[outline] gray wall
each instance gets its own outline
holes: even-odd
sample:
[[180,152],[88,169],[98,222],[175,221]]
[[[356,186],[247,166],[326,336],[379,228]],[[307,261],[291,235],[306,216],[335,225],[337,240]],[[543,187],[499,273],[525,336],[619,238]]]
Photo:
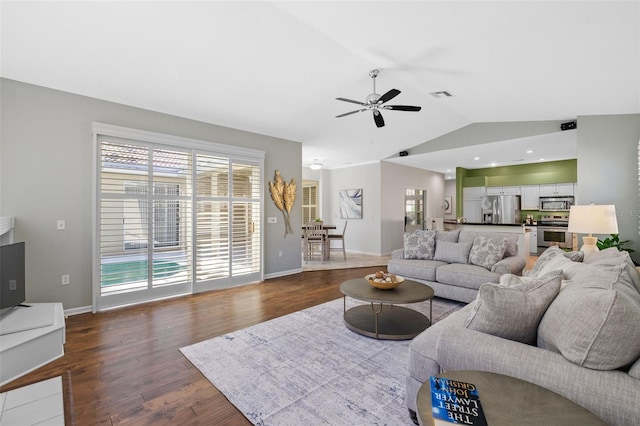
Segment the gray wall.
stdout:
[[615,204],[620,238],[633,241],[630,247],[636,251],[631,257],[640,264],[640,213],[638,145],[640,141],[640,114],[623,115],[583,116],[578,117],[577,140],[578,192],[577,199],[583,204]]
[[[264,270],[267,277],[299,271],[301,267],[299,234],[285,236],[282,215],[270,199],[267,182],[273,179],[274,170],[279,168],[287,181],[292,178],[301,185],[302,180],[300,143],[237,130],[26,84],[0,78],[1,112],[0,215],[16,217],[15,240],[27,242],[27,300],[31,302],[61,301],[66,309],[90,306],[92,300],[91,267],[91,238],[92,178],[93,168],[91,122],[97,122],[266,151],[264,172],[265,210],[263,217],[274,216],[279,217],[278,224],[264,224]],[[66,219],[67,231],[56,231],[56,219]],[[292,215],[292,228],[300,230],[300,215]],[[70,274],[71,285],[61,286],[61,274]],[[300,206],[300,189],[295,205]]]
[[365,165],[327,171],[322,174],[323,190],[323,218],[325,222],[334,224],[341,230],[345,220],[340,217],[339,202],[339,191],[349,189],[362,189],[362,203],[363,219],[350,219],[345,235],[345,247],[347,251],[376,255],[380,255],[380,225],[381,217],[380,200],[381,196],[380,177],[380,163]]
[[444,217],[444,195],[445,182],[443,174],[416,168],[403,166],[394,163],[382,162],[381,185],[382,198],[381,203],[381,253],[386,254],[395,249],[403,247],[404,217],[404,194],[406,188],[422,189],[427,191],[426,217]]
[[317,178],[321,181],[322,218],[326,223],[335,224],[341,230],[345,220],[339,216],[339,190],[362,188],[363,192],[363,219],[350,219],[345,236],[345,246],[347,251],[375,255],[387,255],[394,249],[403,247],[404,213],[404,188],[417,188],[427,190],[427,216],[444,217],[443,203],[444,199],[444,175],[426,170],[400,165],[385,161],[377,163],[330,170],[322,170],[320,174],[313,175],[305,171],[305,178]]

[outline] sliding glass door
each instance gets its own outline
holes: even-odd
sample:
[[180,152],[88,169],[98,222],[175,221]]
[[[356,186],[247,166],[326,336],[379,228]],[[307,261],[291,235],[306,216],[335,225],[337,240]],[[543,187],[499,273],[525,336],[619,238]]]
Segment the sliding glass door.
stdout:
[[97,181],[96,249],[99,267],[93,269],[97,278],[94,284],[94,309],[101,309],[182,294],[259,281],[261,277],[261,161],[235,159],[228,155],[176,146],[169,146],[100,135],[97,139],[98,162]]

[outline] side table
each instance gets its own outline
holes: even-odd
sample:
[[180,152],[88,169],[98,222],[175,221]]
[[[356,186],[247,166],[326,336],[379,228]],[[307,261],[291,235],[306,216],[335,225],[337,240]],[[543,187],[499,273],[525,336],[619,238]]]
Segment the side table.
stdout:
[[[605,422],[584,408],[556,393],[531,383],[505,375],[481,371],[450,371],[437,376],[474,384],[477,388],[479,396],[488,426],[537,426],[541,425],[550,426],[606,426]],[[431,406],[431,391],[429,382],[425,382],[419,390],[417,398],[417,416],[420,425],[432,426]]]

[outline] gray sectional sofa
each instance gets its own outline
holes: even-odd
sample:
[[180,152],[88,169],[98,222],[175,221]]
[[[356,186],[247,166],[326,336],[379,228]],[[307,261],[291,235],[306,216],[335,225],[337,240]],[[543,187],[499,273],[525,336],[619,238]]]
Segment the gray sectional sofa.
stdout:
[[436,296],[463,302],[470,302],[475,299],[481,285],[488,282],[498,283],[501,275],[506,273],[520,275],[526,264],[526,260],[517,254],[517,234],[468,231],[453,230],[455,231],[417,231],[404,235],[404,247],[393,251],[387,266],[388,272],[426,284],[433,288]]
[[497,283],[482,284],[474,301],[421,333],[410,343],[406,390],[406,405],[410,412],[415,411],[417,394],[420,387],[431,375],[450,370],[479,370],[508,375],[539,385],[575,402],[614,426],[640,426],[640,276],[628,254],[612,248],[591,255],[579,263],[581,252],[568,254],[557,248],[550,248],[541,255],[532,269],[525,276],[503,275]]

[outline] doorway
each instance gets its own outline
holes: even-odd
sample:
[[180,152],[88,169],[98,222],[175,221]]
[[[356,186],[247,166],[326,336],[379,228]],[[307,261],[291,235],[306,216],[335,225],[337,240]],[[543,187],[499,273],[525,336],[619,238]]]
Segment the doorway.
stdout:
[[425,215],[426,207],[427,191],[422,189],[406,188],[404,198],[404,232],[413,232],[416,230],[425,230]]

